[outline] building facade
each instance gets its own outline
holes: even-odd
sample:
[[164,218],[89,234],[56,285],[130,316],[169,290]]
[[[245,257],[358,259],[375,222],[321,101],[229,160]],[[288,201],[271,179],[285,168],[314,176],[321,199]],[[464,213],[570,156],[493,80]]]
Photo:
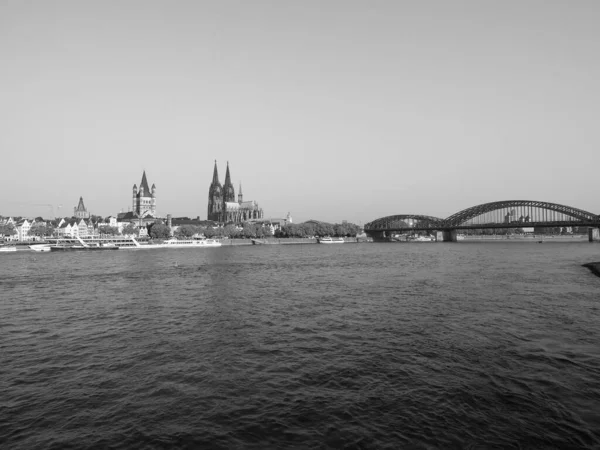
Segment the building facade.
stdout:
[[207,219],[213,221],[226,223],[230,222],[235,223],[241,223],[249,220],[262,219],[265,214],[256,201],[243,201],[242,189],[240,184],[237,200],[236,199],[234,187],[232,182],[228,162],[227,165],[225,182],[222,186],[219,180],[216,160],[215,162],[212,181],[209,189]]

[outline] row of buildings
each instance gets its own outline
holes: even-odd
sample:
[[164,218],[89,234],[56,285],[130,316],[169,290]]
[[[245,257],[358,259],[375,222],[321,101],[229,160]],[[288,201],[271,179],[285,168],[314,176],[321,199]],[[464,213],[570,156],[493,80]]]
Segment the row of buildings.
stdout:
[[[149,185],[146,173],[144,170],[139,188],[135,183],[132,188],[132,201],[130,211],[120,213],[115,217],[111,216],[102,220],[92,220],[93,217],[86,207],[82,197],[74,208],[72,217],[49,222],[59,236],[71,237],[78,236],[83,237],[93,234],[97,234],[99,229],[106,226],[118,227],[120,233],[127,224],[140,229],[140,235],[144,235],[149,225],[159,220],[167,222],[173,230],[182,225],[217,226],[230,223],[240,225],[246,222],[258,223],[277,229],[292,221],[290,214],[283,218],[273,218],[265,219],[263,210],[255,200],[244,200],[240,182],[237,199],[231,177],[230,168],[227,162],[225,181],[222,186],[219,180],[217,162],[215,161],[212,180],[208,192],[208,206],[207,217],[206,221],[201,221],[199,215],[196,219],[182,218],[173,218],[169,215],[159,215],[157,207],[157,189],[155,184]],[[12,224],[18,233],[9,237],[10,239],[27,240],[29,230],[35,221],[24,219],[16,221],[10,218],[4,218],[5,225]]]
[[115,216],[110,216],[105,219],[99,220],[93,220],[90,218],[64,218],[46,221],[41,218],[33,219],[20,218],[15,220],[12,217],[0,218],[0,226],[12,227],[16,233],[4,236],[5,240],[12,241],[33,241],[38,240],[37,233],[31,233],[32,228],[38,226],[42,226],[50,229],[53,236],[60,237],[81,237],[96,236],[102,233],[102,229],[108,227],[116,227],[120,233],[127,224],[118,222]]

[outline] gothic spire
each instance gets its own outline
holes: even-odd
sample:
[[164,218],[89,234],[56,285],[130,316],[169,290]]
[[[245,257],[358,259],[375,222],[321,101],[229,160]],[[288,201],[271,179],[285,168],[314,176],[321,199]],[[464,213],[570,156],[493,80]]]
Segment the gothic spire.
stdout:
[[235,202],[235,193],[234,188],[231,182],[231,178],[230,173],[228,162],[227,163],[226,176],[224,185],[223,186],[223,201],[226,202]]
[[242,186],[240,181],[238,195],[238,203],[240,203],[240,205],[243,201]]
[[226,176],[225,181],[225,185],[227,185],[231,184],[231,180],[229,168],[228,161],[227,163]]
[[217,165],[217,161],[215,160],[213,176],[212,184],[215,185],[221,184],[219,182],[219,181]]

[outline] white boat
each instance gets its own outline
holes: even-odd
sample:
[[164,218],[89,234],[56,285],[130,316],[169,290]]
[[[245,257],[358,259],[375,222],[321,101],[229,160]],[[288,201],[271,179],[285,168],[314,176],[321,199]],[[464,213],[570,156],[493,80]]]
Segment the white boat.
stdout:
[[[131,250],[144,249],[179,248],[218,247],[222,245],[218,240],[212,239],[196,239],[180,240],[173,238],[167,240],[161,243],[142,243],[132,236],[118,236],[120,237],[102,238],[82,238],[78,237],[68,238],[53,238],[48,240],[52,243],[38,246],[47,246],[51,251],[68,250],[114,250],[133,249]],[[34,246],[29,246],[34,250]],[[39,251],[48,251],[46,250],[36,250]]]
[[414,239],[415,242],[431,242],[433,239],[429,236],[419,236]]
[[0,252],[14,252],[16,251],[16,247],[14,246],[0,246]]
[[185,248],[208,247],[221,247],[222,243],[214,239],[201,239],[197,240],[191,239],[183,240],[172,238],[165,241],[161,244],[156,244],[164,248]]
[[317,239],[320,244],[332,244],[343,243],[345,242],[343,238],[339,237],[338,238],[326,237],[322,237]]
[[51,250],[50,244],[37,244],[33,245],[30,245],[29,248],[34,251],[39,252],[50,252]]
[[129,239],[134,245],[119,246],[120,249],[153,249],[176,248],[190,248],[219,247],[223,244],[217,240],[213,239],[191,239],[181,240],[176,238],[172,238],[156,244],[152,243],[140,243],[133,237]]

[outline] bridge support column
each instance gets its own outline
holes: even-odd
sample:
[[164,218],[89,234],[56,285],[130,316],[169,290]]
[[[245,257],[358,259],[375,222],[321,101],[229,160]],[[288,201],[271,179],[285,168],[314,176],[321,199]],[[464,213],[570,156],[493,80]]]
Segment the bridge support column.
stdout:
[[384,242],[389,240],[387,237],[387,233],[384,231],[372,231],[366,234],[371,237],[376,242]]
[[588,234],[589,242],[596,242],[600,241],[600,228],[588,228]]
[[455,230],[445,230],[442,232],[443,238],[443,242],[457,242],[457,231]]

